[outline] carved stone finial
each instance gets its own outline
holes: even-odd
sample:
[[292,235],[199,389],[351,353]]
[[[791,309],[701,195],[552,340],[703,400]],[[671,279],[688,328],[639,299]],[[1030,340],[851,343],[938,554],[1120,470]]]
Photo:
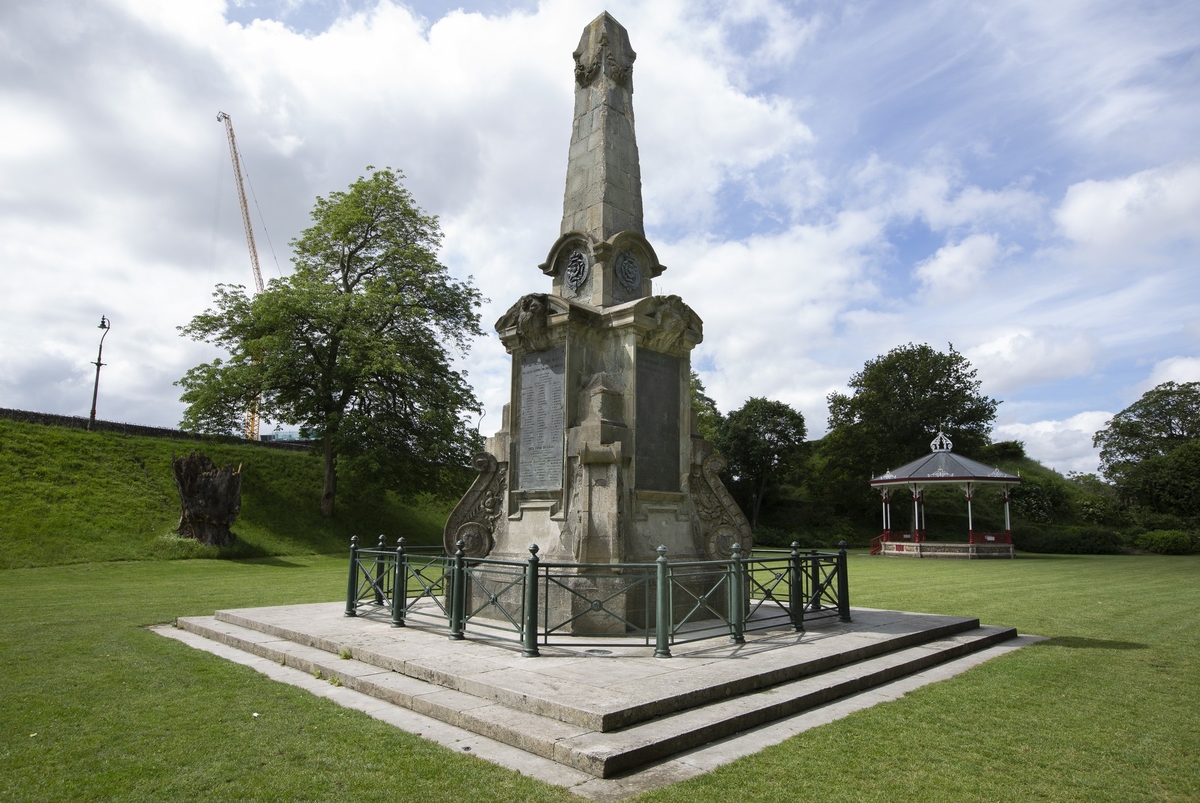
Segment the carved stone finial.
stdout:
[[636,55],[630,46],[627,31],[607,13],[602,13],[585,28],[574,54],[576,90],[575,107],[561,233],[580,232],[602,243],[620,231],[633,231],[644,235],[639,160],[634,129],[632,102],[632,66]]
[[621,86],[632,91],[632,67],[637,55],[630,46],[627,30],[605,11],[587,26],[574,53],[576,83],[581,87],[587,87],[602,74]]

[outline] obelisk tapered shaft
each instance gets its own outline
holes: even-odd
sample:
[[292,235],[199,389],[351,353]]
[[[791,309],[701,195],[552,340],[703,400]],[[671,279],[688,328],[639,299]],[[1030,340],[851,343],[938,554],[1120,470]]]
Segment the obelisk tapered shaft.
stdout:
[[588,25],[574,54],[576,83],[574,116],[561,233],[583,232],[601,242],[626,229],[644,235],[639,159],[635,136],[632,102],[632,66],[636,55],[630,46],[627,31],[605,11]]

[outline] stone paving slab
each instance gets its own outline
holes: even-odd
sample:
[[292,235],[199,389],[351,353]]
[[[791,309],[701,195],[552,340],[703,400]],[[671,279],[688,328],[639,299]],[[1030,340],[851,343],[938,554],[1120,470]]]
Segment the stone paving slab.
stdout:
[[653,658],[653,647],[611,639],[605,645],[612,655],[598,656],[587,653],[587,648],[544,646],[541,658],[522,658],[517,643],[471,638],[451,642],[443,631],[415,627],[393,628],[383,611],[373,616],[344,617],[340,602],[217,611],[217,620],[337,654],[347,648],[353,658],[433,684],[593,730],[608,732],[670,713],[774,685],[979,627],[977,619],[854,608],[850,624],[831,618],[809,622],[804,633],[776,630],[747,633],[745,645],[718,638],[672,646],[672,659]]

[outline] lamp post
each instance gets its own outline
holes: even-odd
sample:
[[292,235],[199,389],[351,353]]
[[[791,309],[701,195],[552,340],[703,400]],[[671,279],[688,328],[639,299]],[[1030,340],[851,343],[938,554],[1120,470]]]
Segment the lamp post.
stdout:
[[110,330],[110,322],[103,314],[98,328],[104,330],[100,342],[97,359],[94,363],[97,368],[94,387],[93,397],[88,426],[87,429],[90,431],[96,419],[96,410],[100,369],[104,364],[102,361],[102,352],[104,339]]

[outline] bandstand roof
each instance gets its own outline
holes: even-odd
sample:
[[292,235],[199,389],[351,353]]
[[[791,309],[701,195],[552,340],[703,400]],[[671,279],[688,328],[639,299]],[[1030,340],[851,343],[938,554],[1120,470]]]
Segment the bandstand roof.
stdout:
[[1003,484],[1017,484],[1022,481],[1020,477],[963,456],[952,454],[952,442],[940,431],[931,444],[931,454],[913,461],[897,469],[890,470],[870,480],[872,486],[949,483],[960,484],[965,482]]

